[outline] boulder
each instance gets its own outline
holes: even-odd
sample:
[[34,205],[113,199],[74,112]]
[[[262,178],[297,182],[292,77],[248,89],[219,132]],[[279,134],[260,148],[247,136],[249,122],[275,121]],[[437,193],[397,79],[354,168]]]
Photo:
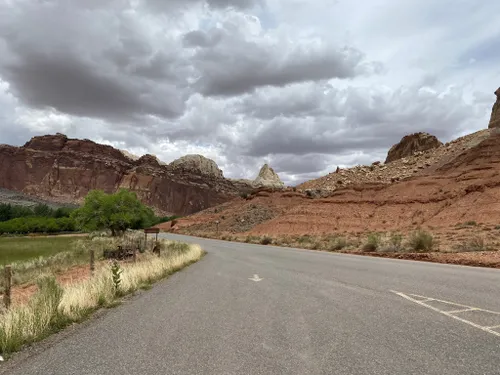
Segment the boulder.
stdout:
[[284,184],[274,170],[266,164],[264,164],[259,173],[257,177],[253,182],[253,187],[261,187],[280,188],[284,188]]
[[427,133],[419,132],[403,137],[401,141],[397,144],[391,147],[388,153],[385,163],[389,163],[406,157],[414,155],[416,153],[421,152],[440,147],[442,144],[436,137]]
[[492,109],[492,112],[488,128],[500,128],[500,87],[495,93],[496,97],[497,97]]
[[198,173],[202,175],[212,176],[218,178],[223,178],[223,172],[219,168],[217,164],[212,160],[205,157],[201,155],[186,155],[176,160],[168,165],[173,169],[181,169],[190,171]]

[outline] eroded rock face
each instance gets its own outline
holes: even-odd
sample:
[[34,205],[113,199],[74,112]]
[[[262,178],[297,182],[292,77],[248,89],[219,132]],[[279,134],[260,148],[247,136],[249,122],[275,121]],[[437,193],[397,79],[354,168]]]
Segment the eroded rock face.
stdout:
[[403,137],[401,141],[390,149],[385,163],[389,163],[403,158],[411,156],[417,152],[421,152],[440,147],[442,144],[436,137],[427,133],[419,132],[421,133],[416,133]]
[[252,185],[255,187],[262,187],[279,188],[283,188],[284,184],[274,170],[266,164],[264,164],[259,173],[256,179],[254,180]]
[[182,169],[197,172],[203,175],[207,175],[212,176],[218,178],[223,178],[223,172],[219,169],[217,164],[212,160],[205,157],[201,155],[186,155],[170,163],[170,167],[177,169]]
[[500,88],[495,92],[496,98],[497,96],[496,101],[494,105],[493,106],[491,117],[488,128],[500,128]]
[[16,147],[5,145],[0,146],[0,188],[10,189],[55,202],[66,203],[81,203],[88,192],[93,189],[100,189],[110,193],[122,187],[134,191],[143,202],[155,208],[157,212],[182,215],[190,214],[215,205],[223,203],[239,194],[237,187],[230,181],[222,177],[222,173],[214,162],[202,157],[196,158],[188,158],[186,162],[172,166],[163,164],[154,156],[146,155],[136,160],[129,157],[119,150],[87,140],[70,139],[61,134],[33,138],[22,147]]

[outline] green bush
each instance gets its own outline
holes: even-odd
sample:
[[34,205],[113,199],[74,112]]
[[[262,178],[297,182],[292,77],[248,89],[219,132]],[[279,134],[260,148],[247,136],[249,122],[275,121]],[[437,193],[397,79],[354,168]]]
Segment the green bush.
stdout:
[[2,203],[0,206],[0,222],[5,222],[14,219],[18,218],[35,217],[54,218],[58,218],[69,217],[74,209],[73,208],[65,207],[54,209],[45,204],[38,204],[32,208],[28,207]]
[[372,233],[368,236],[367,241],[363,246],[362,250],[365,252],[375,252],[379,248],[381,240],[380,239],[380,235],[376,233]]
[[330,242],[328,249],[331,251],[338,251],[343,249],[348,246],[348,242],[344,237],[340,237]]
[[402,241],[403,243],[403,237],[401,234],[397,233],[392,233],[385,244],[385,245],[382,250],[382,251],[387,252],[398,252],[403,250]]
[[434,240],[431,234],[427,232],[422,230],[418,230],[411,234],[409,239],[408,244],[411,250],[419,252],[427,252],[432,251],[434,244]]
[[483,238],[479,237],[477,237],[463,242],[457,246],[457,250],[463,252],[476,252],[487,251],[488,249]]
[[260,243],[263,245],[268,245],[273,243],[273,239],[271,237],[267,236],[263,237],[260,241]]
[[13,219],[8,221],[0,222],[0,234],[16,234],[39,233],[49,233],[70,232],[75,231],[75,222],[70,218],[65,217],[61,218],[33,217],[25,217]]

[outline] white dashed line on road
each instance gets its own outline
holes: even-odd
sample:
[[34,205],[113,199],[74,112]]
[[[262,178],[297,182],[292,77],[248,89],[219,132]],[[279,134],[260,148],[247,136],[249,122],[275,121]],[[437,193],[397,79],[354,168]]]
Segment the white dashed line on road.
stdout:
[[[494,329],[500,328],[500,325],[490,326],[484,326],[473,322],[455,315],[458,314],[468,312],[481,312],[498,316],[498,320],[500,323],[500,312],[492,311],[470,306],[423,296],[412,294],[407,294],[391,290],[391,292],[410,301],[442,314],[459,321],[496,336],[500,337],[500,333],[493,330]],[[462,307],[462,309],[458,309],[446,311],[430,305],[425,302],[430,302],[434,301],[453,306],[457,306]]]

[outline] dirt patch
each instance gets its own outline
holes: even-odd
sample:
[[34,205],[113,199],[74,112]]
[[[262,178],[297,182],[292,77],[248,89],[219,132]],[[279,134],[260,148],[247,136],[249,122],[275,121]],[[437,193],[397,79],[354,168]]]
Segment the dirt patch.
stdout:
[[[60,273],[56,274],[56,279],[60,285],[68,285],[80,282],[89,278],[90,276],[89,265],[83,266],[76,266],[66,270]],[[37,290],[38,288],[33,282],[32,282],[16,286],[12,288],[12,305],[18,305],[26,303]],[[2,293],[0,295],[3,299]]]

